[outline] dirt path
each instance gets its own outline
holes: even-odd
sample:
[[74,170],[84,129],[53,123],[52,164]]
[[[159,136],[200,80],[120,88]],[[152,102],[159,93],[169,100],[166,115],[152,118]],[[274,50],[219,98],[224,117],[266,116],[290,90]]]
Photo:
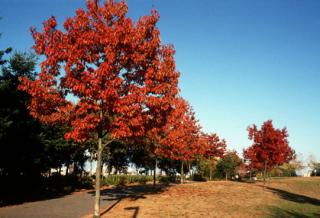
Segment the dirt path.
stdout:
[[[59,198],[52,199],[48,200],[39,201],[26,203],[18,205],[4,207],[0,208],[0,217],[16,218],[18,217],[35,218],[66,217],[71,218],[76,217],[80,217],[84,216],[93,212],[94,192],[79,192],[81,193],[76,193]],[[121,194],[109,189],[110,190],[104,190],[101,199],[101,209],[104,210],[117,201]]]

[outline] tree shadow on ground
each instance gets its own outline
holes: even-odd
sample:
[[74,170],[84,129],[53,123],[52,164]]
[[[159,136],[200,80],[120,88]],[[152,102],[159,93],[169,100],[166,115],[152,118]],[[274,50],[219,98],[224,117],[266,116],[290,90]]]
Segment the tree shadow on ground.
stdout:
[[269,207],[266,209],[268,209],[270,217],[272,217],[279,218],[277,217],[286,218],[298,217],[301,218],[309,218],[320,217],[320,212],[318,213],[307,214],[301,211],[302,212],[296,211],[292,211],[277,207]]
[[302,203],[311,204],[316,206],[320,206],[320,200],[315,198],[313,198],[306,196],[298,194],[293,193],[279,189],[270,187],[264,187],[273,193],[277,194],[279,196],[283,199],[294,202],[298,203]]
[[16,205],[25,203],[29,202],[33,202],[47,200],[59,198],[72,193],[72,191],[50,192],[46,190],[32,189],[29,188],[14,190],[14,188],[9,188],[14,191],[9,193],[7,192],[0,192],[0,197],[1,195],[0,202],[0,208],[2,207]]
[[137,218],[140,208],[138,206],[136,207],[126,207],[125,210],[133,210],[134,212],[132,216],[132,218]]
[[258,181],[247,179],[242,179],[238,180],[235,180],[235,182],[245,183],[252,184],[258,183]]
[[[159,194],[167,190],[169,186],[170,185],[160,184],[155,185],[149,184],[145,184],[147,185],[132,185],[128,186],[116,187],[111,189],[107,189],[101,190],[101,200],[106,201],[115,201],[114,203],[110,205],[110,206],[100,213],[101,216],[107,213],[114,207],[124,199],[129,199],[134,201],[139,199],[143,199],[146,198],[146,195],[150,195]],[[138,215],[139,211],[139,207],[129,207],[124,209],[129,210],[133,210],[134,212],[132,218],[136,218]],[[95,191],[91,191],[90,194],[95,195]]]
[[77,190],[86,189],[93,189],[89,186],[84,186],[78,182],[78,177],[71,175],[69,176],[53,176],[49,178],[41,177],[32,178],[24,177],[23,176],[10,178],[11,177],[0,177],[0,208],[5,206],[16,205],[31,202],[53,199],[62,197],[70,194]]

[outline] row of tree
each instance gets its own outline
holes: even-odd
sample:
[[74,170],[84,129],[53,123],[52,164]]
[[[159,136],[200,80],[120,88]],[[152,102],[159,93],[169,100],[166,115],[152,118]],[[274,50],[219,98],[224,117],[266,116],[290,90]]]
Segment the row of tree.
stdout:
[[[282,146],[281,141],[287,143],[286,139],[287,135],[285,129],[281,130],[283,137],[277,138],[275,132],[280,131],[273,128],[271,121],[267,121],[263,126],[260,135],[255,137],[261,141],[255,141],[253,146],[243,151],[247,161],[242,161],[236,152],[226,152],[226,142],[214,134],[209,135],[201,132],[200,127],[193,124],[195,120],[194,113],[190,113],[185,122],[177,122],[178,127],[170,130],[164,139],[168,142],[157,146],[158,151],[151,150],[144,144],[135,145],[125,144],[119,140],[111,142],[103,153],[103,161],[108,167],[109,174],[113,167],[117,172],[125,172],[130,162],[138,168],[149,169],[155,169],[155,164],[158,163],[158,167],[169,175],[179,172],[178,167],[182,175],[195,167],[197,172],[211,179],[218,174],[218,177],[225,176],[226,178],[237,175],[241,167],[247,172],[269,171],[275,167],[289,161],[292,157],[293,153],[288,146]],[[63,165],[68,169],[71,164],[75,168],[74,172],[82,173],[86,161],[95,159],[96,154],[93,141],[77,142],[64,140],[64,135],[68,130],[60,125],[46,125],[38,122],[27,112],[27,107],[30,97],[23,92],[17,89],[19,76],[26,76],[34,80],[36,76],[34,72],[35,60],[33,54],[21,53],[14,53],[8,61],[3,60],[1,78],[1,95],[8,100],[4,101],[1,108],[2,129],[1,142],[3,151],[1,161],[1,175],[14,177],[19,175],[36,176],[43,174],[49,174],[52,168],[60,169]],[[254,126],[249,128],[249,137],[253,138],[251,131],[259,132]],[[16,160],[9,159],[9,153],[15,153]],[[175,144],[174,138],[183,141],[179,144]],[[250,156],[246,155],[250,149],[255,149]],[[287,159],[278,161],[278,155]],[[182,98],[178,101],[187,106]],[[285,148],[289,149],[288,155],[279,149],[288,152]],[[293,167],[288,164],[280,167]],[[178,118],[185,117],[178,114]],[[268,163],[266,169],[264,163]],[[156,158],[154,154],[159,154]]]
[[[87,10],[78,9],[75,16],[66,20],[64,24],[64,31],[57,29],[56,19],[52,17],[44,23],[42,33],[32,29],[32,34],[35,41],[34,49],[38,55],[43,55],[44,59],[40,65],[40,74],[34,79],[27,77],[20,77],[19,89],[28,93],[31,97],[29,108],[31,115],[42,123],[49,125],[61,125],[66,126],[65,138],[79,143],[86,143],[95,142],[97,146],[95,147],[97,163],[95,185],[96,191],[94,216],[99,216],[101,174],[103,151],[114,142],[119,141],[129,146],[141,145],[151,156],[156,164],[158,158],[167,158],[184,162],[193,160],[197,155],[205,156],[211,158],[222,154],[226,144],[218,148],[216,135],[201,134],[199,124],[190,105],[179,96],[178,79],[180,74],[175,70],[174,51],[173,46],[161,44],[160,32],[156,25],[159,15],[156,11],[152,11],[151,15],[142,17],[135,23],[129,18],[125,16],[128,9],[125,2],[106,1],[103,5],[99,5],[97,1],[87,1]],[[181,163],[181,175],[184,167]]]
[[[184,177],[185,167],[189,169],[196,160],[206,161],[209,165],[209,177],[212,178],[213,167],[217,160],[222,159],[217,166],[227,177],[241,161],[235,152],[226,153],[226,142],[214,133],[203,132],[192,108],[179,94],[178,81],[180,75],[175,66],[173,46],[161,43],[159,30],[156,25],[160,16],[155,10],[150,15],[141,17],[137,22],[126,16],[128,8],[124,1],[118,2],[107,0],[102,5],[95,1],[87,1],[87,9],[78,9],[74,17],[65,20],[62,31],[58,29],[55,17],[51,17],[44,24],[41,32],[32,27],[31,31],[35,42],[33,47],[37,55],[42,56],[38,74],[35,73],[35,58],[29,54],[15,53],[7,63],[1,54],[2,71],[0,91],[3,99],[1,109],[1,126],[0,139],[5,151],[1,153],[0,173],[4,176],[39,175],[50,172],[51,168],[68,167],[72,164],[82,171],[86,159],[96,159],[97,164],[96,168],[95,183],[96,194],[94,215],[99,218],[101,175],[103,160],[110,170],[112,166],[120,171],[131,162],[137,166],[154,169],[154,176],[158,166],[167,172],[179,163],[182,182]],[[253,140],[254,144],[243,152],[249,168],[265,172],[292,159],[294,154],[288,143],[286,129],[279,130],[274,128],[271,121],[266,121],[259,131],[255,125],[249,128],[249,138]]]

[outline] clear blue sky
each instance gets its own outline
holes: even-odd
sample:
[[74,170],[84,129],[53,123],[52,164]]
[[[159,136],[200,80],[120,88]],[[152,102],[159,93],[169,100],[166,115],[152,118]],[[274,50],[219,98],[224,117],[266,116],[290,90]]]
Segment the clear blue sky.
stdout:
[[[160,12],[161,18],[158,25],[160,29],[163,42],[174,44],[176,51],[176,65],[181,74],[180,85],[182,96],[186,98],[194,108],[204,130],[208,132],[214,131],[226,139],[229,144],[229,148],[238,150],[241,154],[242,149],[250,144],[246,130],[247,126],[253,123],[260,125],[267,119],[272,119],[276,127],[288,127],[290,145],[298,152],[302,152],[305,158],[312,152],[320,159],[320,1],[303,0],[217,0],[128,0],[129,15],[136,20],[139,16],[148,14],[153,7]],[[75,9],[84,6],[84,1],[80,0],[2,0],[0,5],[0,30],[3,34],[0,40],[0,48],[11,46],[18,50],[27,50],[31,47],[33,42],[29,30],[30,26],[41,27],[41,23],[51,15],[55,15],[60,23],[68,16],[73,16]]]

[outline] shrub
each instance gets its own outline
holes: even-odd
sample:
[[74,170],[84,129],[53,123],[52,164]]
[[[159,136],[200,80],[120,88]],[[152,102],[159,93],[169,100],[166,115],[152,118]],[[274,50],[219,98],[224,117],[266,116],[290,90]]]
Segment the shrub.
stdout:
[[76,189],[86,189],[94,187],[92,186],[93,182],[92,178],[88,177],[83,177],[81,178],[75,175],[69,175],[65,176],[61,175],[53,175],[53,176],[46,178],[42,178],[42,185],[38,188],[45,190],[50,194],[59,193],[69,193],[75,190]]
[[207,181],[207,179],[200,174],[195,174],[192,176],[192,180],[195,181]]
[[145,184],[149,181],[150,181],[154,180],[152,176],[138,175],[108,175],[104,180],[104,184],[118,186],[123,186],[127,184],[137,183],[141,184]]
[[119,178],[119,182],[118,182],[117,186],[126,186],[124,185],[128,184],[128,180],[127,176],[123,175],[122,174]]
[[93,179],[91,177],[87,176],[88,177],[83,177],[80,181],[80,187],[83,188],[93,188]]
[[162,176],[160,177],[159,178],[159,182],[164,184],[175,183],[176,181],[176,176]]
[[149,176],[141,176],[137,177],[138,181],[136,181],[140,184],[146,184],[147,182],[152,180],[153,179],[149,177],[151,176],[147,177]]

